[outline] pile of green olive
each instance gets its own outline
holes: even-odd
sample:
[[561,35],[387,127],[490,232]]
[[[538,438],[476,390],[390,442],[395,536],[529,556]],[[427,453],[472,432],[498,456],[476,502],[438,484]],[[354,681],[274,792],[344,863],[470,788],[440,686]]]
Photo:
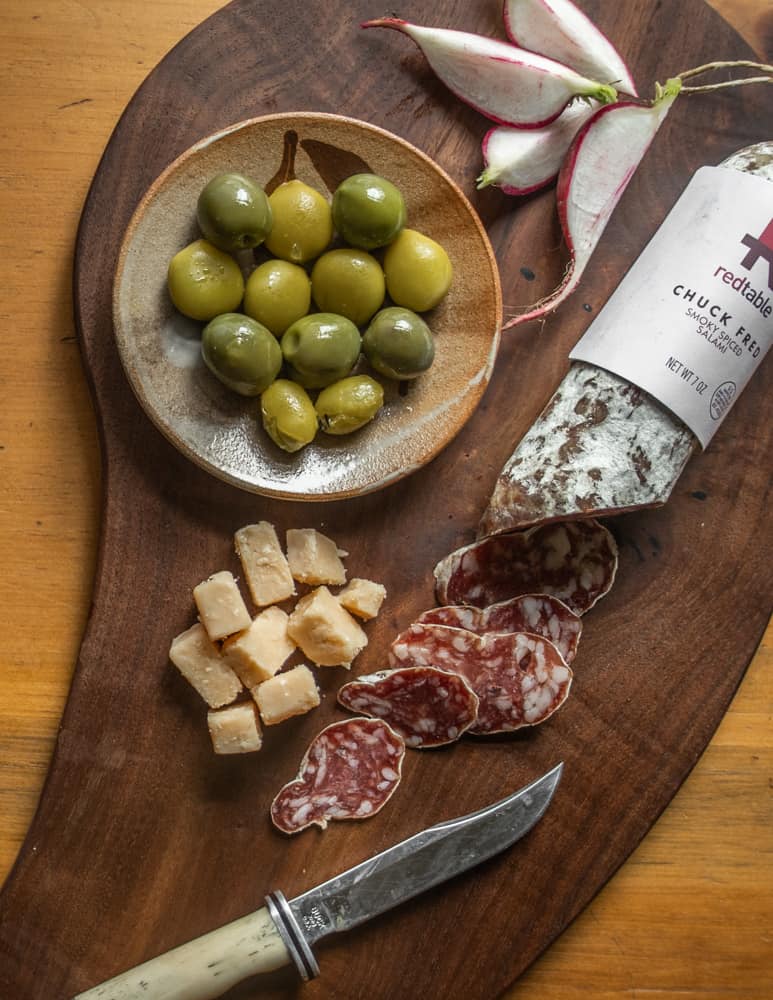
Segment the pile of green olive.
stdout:
[[401,381],[416,378],[432,365],[435,353],[433,334],[420,313],[433,309],[447,293],[452,279],[451,263],[443,247],[424,234],[408,229],[404,197],[390,181],[369,172],[350,176],[337,187],[330,204],[318,191],[297,179],[282,183],[267,196],[259,184],[240,173],[216,175],[201,191],[197,205],[197,220],[202,236],[178,252],[168,266],[168,291],[178,311],[204,324],[201,355],[208,369],[228,388],[246,397],[260,397],[262,423],[273,442],[291,453],[312,442],[318,430],[335,435],[352,433],[373,419],[384,404],[384,388],[376,378],[361,371],[362,357],[374,374]]

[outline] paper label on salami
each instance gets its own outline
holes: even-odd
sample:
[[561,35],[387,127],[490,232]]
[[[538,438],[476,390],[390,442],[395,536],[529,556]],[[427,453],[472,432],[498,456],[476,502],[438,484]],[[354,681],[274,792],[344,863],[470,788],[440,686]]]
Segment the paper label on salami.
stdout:
[[773,182],[757,176],[721,167],[702,167],[696,173],[671,212],[569,356],[610,371],[641,387],[678,416],[692,431],[705,448],[773,342]]

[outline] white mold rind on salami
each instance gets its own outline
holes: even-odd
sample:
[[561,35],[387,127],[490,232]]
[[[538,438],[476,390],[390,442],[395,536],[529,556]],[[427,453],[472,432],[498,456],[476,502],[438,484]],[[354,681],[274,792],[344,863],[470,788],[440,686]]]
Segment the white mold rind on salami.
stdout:
[[743,148],[737,151],[718,164],[723,167],[757,175],[773,182],[773,140],[766,140]]
[[399,784],[405,749],[404,740],[386,723],[378,719],[354,718],[332,724],[320,732],[314,739],[304,755],[297,778],[284,786],[272,802],[270,813],[275,827],[284,833],[293,834],[315,825],[325,829],[330,820],[360,820],[374,815],[385,805]]
[[384,720],[403,737],[406,746],[416,749],[441,746],[455,741],[477,721],[479,699],[465,678],[458,674],[444,671],[432,666],[417,666],[384,671],[360,677],[344,685],[338,692],[338,703],[352,711]]
[[526,633],[488,634],[483,636],[461,629],[440,625],[413,624],[393,642],[389,653],[390,664],[396,668],[411,666],[431,665],[465,677],[479,698],[478,718],[468,731],[472,734],[484,735],[512,731],[544,722],[561,706],[568,696],[573,674],[554,645],[544,638]]
[[520,595],[541,592],[556,597],[581,616],[609,591],[614,581],[618,558],[617,546],[610,532],[594,519],[536,526],[526,531],[489,537],[457,550],[439,562],[434,571],[439,604],[471,605],[482,608]]
[[691,455],[699,448],[697,439],[685,425],[644,391],[616,375],[581,361],[572,365],[548,404],[518,445],[500,473],[479,526],[479,538],[550,522],[611,515],[665,504]]
[[525,594],[482,608],[465,605],[449,605],[424,611],[416,621],[420,624],[437,624],[466,629],[477,634],[513,632],[528,632],[548,638],[558,649],[568,665],[575,657],[582,630],[582,619],[558,598],[545,594]]

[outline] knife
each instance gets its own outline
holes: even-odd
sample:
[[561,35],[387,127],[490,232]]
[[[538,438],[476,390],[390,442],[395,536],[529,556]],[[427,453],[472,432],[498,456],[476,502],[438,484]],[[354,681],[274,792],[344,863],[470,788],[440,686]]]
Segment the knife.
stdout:
[[500,801],[471,814],[434,825],[289,901],[277,890],[265,898],[267,906],[167,952],[77,996],[72,1000],[213,1000],[244,979],[294,963],[304,981],[318,976],[319,968],[310,946],[328,934],[350,929],[498,854],[526,834],[545,813],[560,779],[563,766],[561,762],[542,777]]

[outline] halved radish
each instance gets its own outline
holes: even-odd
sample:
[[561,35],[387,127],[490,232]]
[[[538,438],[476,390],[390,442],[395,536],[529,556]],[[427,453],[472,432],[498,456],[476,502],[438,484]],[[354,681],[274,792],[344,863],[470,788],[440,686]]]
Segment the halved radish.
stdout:
[[517,45],[555,59],[592,78],[614,84],[618,90],[637,97],[637,90],[626,64],[613,44],[587,16],[570,0],[504,0],[504,22],[507,35]]
[[479,189],[491,185],[497,186],[510,195],[524,195],[540,189],[555,180],[574,137],[582,126],[595,112],[598,106],[594,103],[579,100],[570,104],[557,119],[545,126],[535,129],[525,129],[508,126],[496,126],[483,137],[482,149],[485,168],[476,184]]
[[514,317],[504,324],[503,330],[542,316],[558,307],[575,289],[615,207],[681,89],[681,80],[673,79],[660,88],[654,101],[649,105],[621,102],[598,109],[575,137],[558,178],[557,203],[562,230],[571,256],[563,281],[549,296],[537,303],[526,312]]
[[484,115],[500,123],[535,129],[556,119],[571,100],[578,96],[593,98],[603,105],[614,101],[617,95],[614,87],[586,78],[560,63],[501,41],[455,30],[419,26],[397,18],[381,18],[365,22],[362,27],[387,27],[403,32],[419,46],[434,72],[454,94]]

